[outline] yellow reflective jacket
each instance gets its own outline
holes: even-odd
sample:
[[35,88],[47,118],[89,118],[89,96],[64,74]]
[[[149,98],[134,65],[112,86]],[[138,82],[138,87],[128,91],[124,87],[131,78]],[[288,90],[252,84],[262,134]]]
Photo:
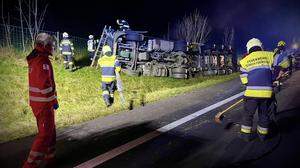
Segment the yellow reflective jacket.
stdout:
[[240,69],[241,73],[240,77],[242,82],[242,84],[246,85],[246,90],[244,96],[248,97],[263,98],[271,98],[273,91],[273,87],[272,87],[274,76],[273,71],[273,67],[278,67],[287,68],[289,65],[288,60],[287,53],[283,53],[279,54],[274,57],[275,53],[266,51],[256,51],[251,53],[244,58],[240,62],[241,67]]
[[107,56],[105,55],[98,60],[98,64],[100,65],[102,74],[102,82],[104,82],[108,83],[114,81],[116,78],[116,72],[120,72],[121,70],[120,62],[117,60],[115,55],[111,56]]

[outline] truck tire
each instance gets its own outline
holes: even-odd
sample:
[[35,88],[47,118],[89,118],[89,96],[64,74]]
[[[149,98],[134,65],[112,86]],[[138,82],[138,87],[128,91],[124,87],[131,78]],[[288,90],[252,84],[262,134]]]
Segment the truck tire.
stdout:
[[187,74],[187,69],[183,68],[173,68],[172,70],[172,74]]
[[172,71],[172,77],[175,78],[180,79],[184,79],[188,78],[188,73],[186,68],[173,68]]
[[186,74],[173,74],[172,77],[178,79],[187,79],[188,77],[188,75]]

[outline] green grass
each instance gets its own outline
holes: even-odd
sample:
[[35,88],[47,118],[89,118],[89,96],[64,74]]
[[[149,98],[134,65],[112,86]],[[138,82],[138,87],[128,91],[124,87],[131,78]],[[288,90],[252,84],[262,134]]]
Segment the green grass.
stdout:
[[[56,124],[58,128],[64,127],[101,117],[114,113],[117,113],[126,110],[121,106],[117,92],[116,96],[116,102],[112,107],[106,108],[101,96],[100,83],[100,70],[86,66],[72,73],[65,71],[60,61],[58,60],[53,62],[57,87],[58,99],[60,106],[56,113]],[[0,51],[0,138],[0,142],[3,142],[27,136],[36,133],[36,122],[34,117],[28,104],[28,85],[27,64],[25,58],[26,54],[22,54],[16,51],[3,48]],[[134,99],[134,105],[138,107],[141,97],[144,97],[145,103],[153,102],[171,97],[209,86],[236,78],[237,74],[225,76],[205,77],[201,77],[185,80],[181,80],[169,78],[147,77],[133,77],[122,74],[122,78],[125,90],[124,93],[127,100]],[[77,53],[77,61],[81,64],[86,64],[86,58],[84,53]]]

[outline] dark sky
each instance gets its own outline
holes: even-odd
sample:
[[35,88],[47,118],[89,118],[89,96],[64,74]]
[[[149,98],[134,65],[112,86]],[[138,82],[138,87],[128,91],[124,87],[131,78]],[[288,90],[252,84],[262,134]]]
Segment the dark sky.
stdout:
[[[198,0],[140,0],[135,1],[125,0],[120,1],[104,0],[48,0],[49,7],[47,13],[45,29],[55,31],[66,31],[73,35],[86,37],[90,34],[100,34],[105,23],[116,27],[115,21],[119,18],[125,18],[134,30],[148,30],[150,35],[161,37],[167,33],[169,22],[171,26],[178,19],[196,9],[198,9],[202,15],[208,16],[210,23],[213,28],[210,38],[210,43],[214,43],[221,44],[224,26],[234,26],[236,31],[235,42],[235,47],[243,52],[245,44],[251,37],[256,37],[262,40],[266,48],[272,49],[278,40],[291,41],[293,37],[300,37],[300,0],[261,0],[257,1],[253,0],[208,0],[204,1]],[[4,0],[6,5],[4,10],[8,11],[13,9],[13,2],[18,0]]]

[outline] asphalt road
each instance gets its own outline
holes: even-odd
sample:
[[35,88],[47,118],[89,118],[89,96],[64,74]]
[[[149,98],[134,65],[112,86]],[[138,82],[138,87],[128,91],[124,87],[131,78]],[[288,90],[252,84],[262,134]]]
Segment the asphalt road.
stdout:
[[[234,103],[237,99],[180,124],[177,124],[174,128],[164,132],[157,129],[174,122],[181,121],[185,117],[243,91],[242,90],[238,79],[188,94],[179,96],[130,111],[92,121],[58,131],[57,158],[57,167],[74,167],[97,157],[101,159],[105,152],[107,160],[97,166],[102,168],[125,168],[182,167],[186,168],[207,167],[295,167],[300,156],[300,81],[300,72],[295,72],[291,78],[284,83],[283,89],[277,96],[279,108],[275,117],[276,123],[273,127],[275,133],[270,140],[262,142],[257,139],[250,142],[245,142],[238,138],[238,124],[226,129],[224,124],[215,124],[213,118],[216,113]],[[17,141],[0,144],[0,167],[20,167],[28,154],[33,137],[28,137]],[[225,122],[239,122],[243,110],[242,106],[239,106],[226,115]],[[131,145],[135,146],[127,152],[126,148]]]

